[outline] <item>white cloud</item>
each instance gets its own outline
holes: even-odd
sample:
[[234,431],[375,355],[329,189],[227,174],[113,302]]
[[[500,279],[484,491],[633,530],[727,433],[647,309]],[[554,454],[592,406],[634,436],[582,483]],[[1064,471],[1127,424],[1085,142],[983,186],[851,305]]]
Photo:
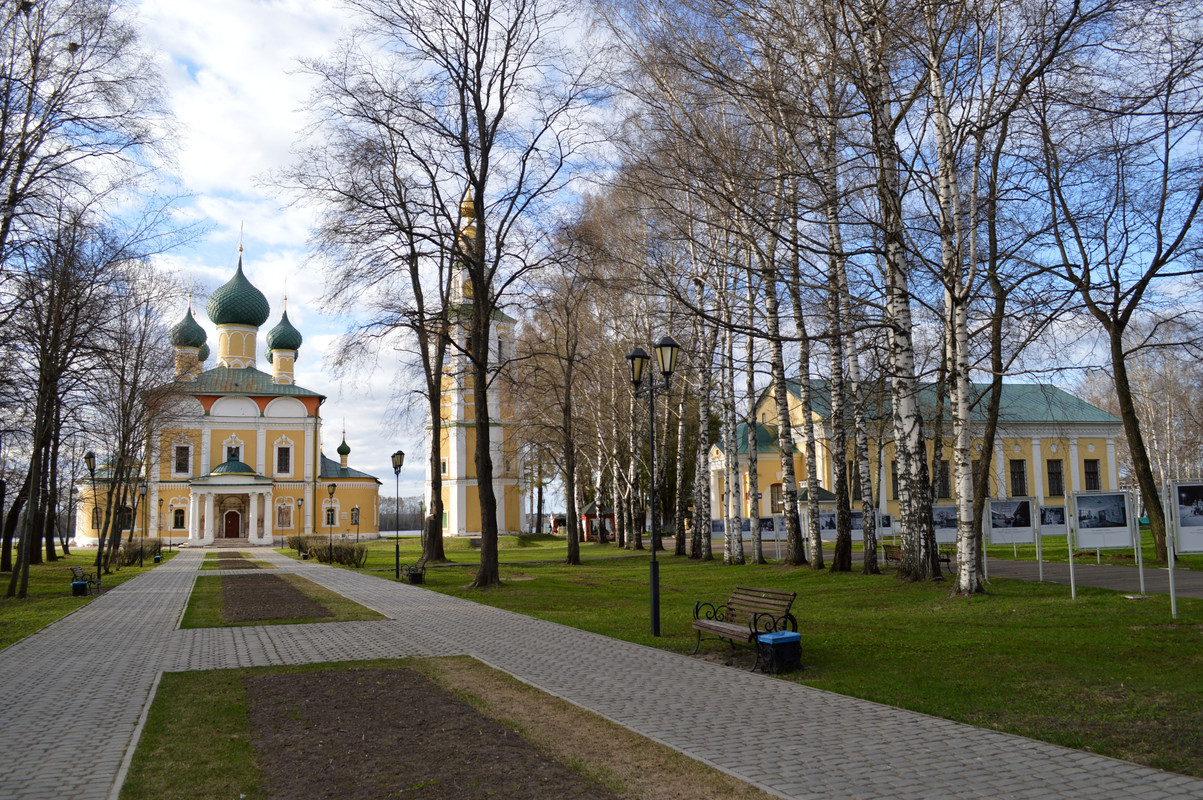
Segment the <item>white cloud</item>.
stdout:
[[[311,212],[286,206],[258,181],[287,164],[305,121],[303,110],[313,84],[299,69],[299,58],[320,57],[332,49],[348,18],[334,0],[209,0],[203,3],[174,0],[142,0],[137,13],[144,44],[157,55],[180,131],[174,177],[193,198],[176,212],[179,221],[211,225],[209,232],[190,246],[156,259],[160,268],[178,275],[182,285],[197,287],[196,314],[215,348],[216,334],[199,299],[232,277],[243,241],[244,273],[268,298],[272,314],[259,333],[259,369],[270,370],[263,353],[267,331],[279,320],[287,292],[289,317],[304,338],[295,373],[298,384],[328,397],[322,407],[324,454],[335,459],[345,417],[351,466],[377,476],[383,483],[382,492],[392,495],[394,482],[389,456],[398,447],[408,453],[400,490],[405,495],[421,495],[424,483],[423,428],[412,423],[402,432],[385,430],[395,364],[386,362],[366,374],[334,379],[328,360],[332,344],[354,319],[324,314],[319,303],[327,282],[321,273],[305,264]],[[166,311],[173,321],[183,308]]]

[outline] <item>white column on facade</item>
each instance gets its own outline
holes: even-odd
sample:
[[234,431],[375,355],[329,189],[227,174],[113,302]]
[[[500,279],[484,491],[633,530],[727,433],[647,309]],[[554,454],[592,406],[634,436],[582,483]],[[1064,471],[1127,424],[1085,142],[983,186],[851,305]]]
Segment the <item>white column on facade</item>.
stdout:
[[1032,438],[1031,475],[1031,491],[1038,505],[1043,504],[1044,500],[1043,469],[1043,464],[1041,452],[1041,441],[1038,437]]
[[161,522],[157,500],[159,496],[159,485],[157,481],[150,482],[150,489],[144,502],[148,503],[146,510],[146,518],[151,520],[147,527],[147,535],[158,539]]
[[188,510],[188,520],[189,540],[190,544],[195,544],[200,542],[203,536],[200,526],[200,494],[194,487],[190,494]]
[[1009,497],[1009,488],[1006,481],[1007,473],[1006,454],[1004,450],[1004,440],[1002,436],[997,436],[995,441],[994,464],[995,468],[996,492],[996,497],[1000,499]]
[[254,543],[258,541],[258,532],[259,510],[260,493],[251,489],[248,493],[248,501],[249,511],[248,518],[247,537],[250,543]]
[[214,518],[215,512],[215,495],[211,492],[205,494],[204,530],[202,537],[202,544],[211,544],[215,541],[216,526],[216,522]]
[[1114,491],[1118,490],[1118,472],[1115,438],[1107,438],[1106,445],[1108,476],[1108,481],[1107,490]]
[[1064,492],[1067,496],[1078,489],[1082,484],[1079,474],[1078,438],[1072,436],[1069,440],[1069,463],[1063,471],[1067,484]]

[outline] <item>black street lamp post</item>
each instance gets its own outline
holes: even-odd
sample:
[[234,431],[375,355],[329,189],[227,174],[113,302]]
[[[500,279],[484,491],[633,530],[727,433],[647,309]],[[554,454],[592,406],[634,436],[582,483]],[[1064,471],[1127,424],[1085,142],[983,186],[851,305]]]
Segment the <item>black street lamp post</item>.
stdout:
[[[650,358],[642,348],[635,347],[626,357],[630,362],[631,376],[636,395],[646,394],[648,398],[649,418],[649,500],[652,531],[650,574],[651,634],[660,637],[659,580],[659,566],[657,558],[660,536],[659,520],[657,512],[657,486],[655,458],[655,394],[657,390],[668,392],[680,346],[669,336],[665,336],[654,346],[657,362],[664,381],[656,383],[647,367]],[[646,370],[647,376],[646,386],[641,386]]]
[[96,457],[94,451],[87,451],[84,457],[85,463],[90,475],[93,492],[93,500],[92,521],[96,523],[97,537],[96,578],[98,585],[101,579],[101,557],[103,549],[103,542],[101,536],[102,521],[98,513],[99,505],[95,479]]
[[[157,522],[158,533],[160,541],[163,537],[163,533],[164,527],[163,523],[162,510],[164,499],[159,496],[157,503],[158,507]],[[167,538],[168,542],[168,548],[170,553],[171,542],[170,533]]]
[[329,545],[329,557],[333,560],[333,546],[332,531],[334,522],[337,516],[332,502],[337,486],[335,482],[328,485],[328,494],[330,501],[327,512],[330,516],[331,521],[328,527]]
[[[148,524],[148,513],[146,503],[146,497],[147,487],[145,481],[139,485],[138,493],[139,495],[139,501],[143,508],[144,523],[139,544],[139,566],[141,569],[144,565],[144,553]],[[135,522],[136,520],[136,511],[135,513]]]
[[297,544],[298,554],[304,549],[302,545],[302,539],[304,535],[304,523],[303,512],[304,498],[297,498],[296,502],[297,510],[297,521],[295,526],[298,538]]
[[399,525],[400,521],[399,512],[399,506],[400,502],[399,493],[399,473],[404,463],[405,455],[403,451],[399,450],[392,454],[391,458],[395,476],[395,508],[396,512],[395,521],[395,580],[400,580],[399,569],[400,569],[399,546]]

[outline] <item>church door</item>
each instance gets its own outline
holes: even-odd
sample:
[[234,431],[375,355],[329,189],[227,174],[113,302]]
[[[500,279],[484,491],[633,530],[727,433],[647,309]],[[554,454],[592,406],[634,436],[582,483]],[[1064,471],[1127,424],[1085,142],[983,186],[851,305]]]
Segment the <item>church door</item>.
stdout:
[[224,537],[229,538],[239,538],[241,534],[240,513],[231,510],[225,513],[224,528]]

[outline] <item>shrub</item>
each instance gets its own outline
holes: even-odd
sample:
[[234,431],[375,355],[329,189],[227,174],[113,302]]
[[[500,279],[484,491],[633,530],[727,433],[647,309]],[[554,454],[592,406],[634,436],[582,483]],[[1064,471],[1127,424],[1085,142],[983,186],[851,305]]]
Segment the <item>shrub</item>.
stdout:
[[141,537],[137,537],[124,543],[118,552],[121,566],[131,566],[137,563],[140,559],[152,559],[161,552],[162,545],[160,540]]
[[327,537],[312,536],[305,537],[306,541],[302,543],[309,553],[321,563],[330,564],[339,564],[358,568],[363,566],[367,559],[367,545],[363,543],[336,541],[332,543]]

